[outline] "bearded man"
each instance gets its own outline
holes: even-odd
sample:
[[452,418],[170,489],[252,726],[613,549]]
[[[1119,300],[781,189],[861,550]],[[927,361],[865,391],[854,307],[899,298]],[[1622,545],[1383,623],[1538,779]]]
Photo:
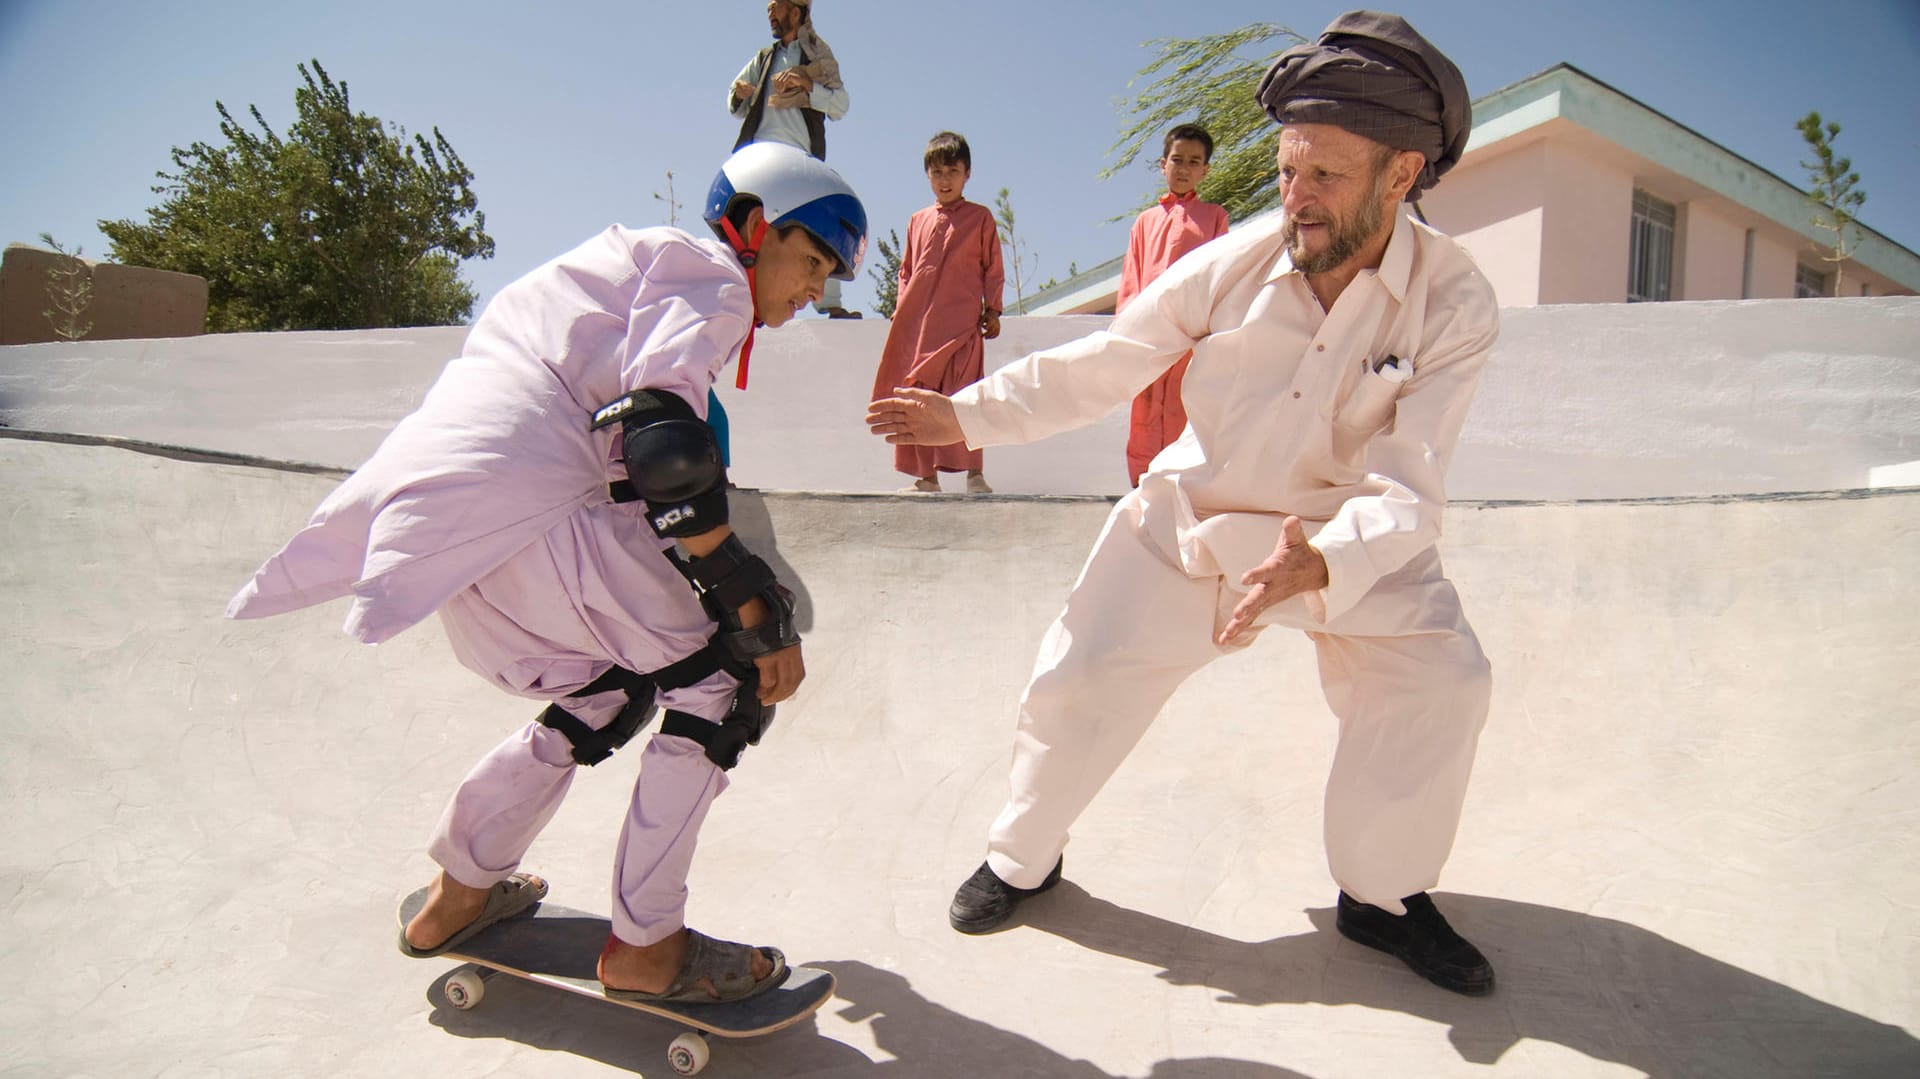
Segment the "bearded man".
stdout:
[[[812,20],[814,0],[769,0],[765,9],[773,43],[759,50],[735,77],[728,93],[728,111],[742,122],[734,150],[759,142],[777,142],[795,147],[821,160],[826,160],[826,121],[843,119],[851,102],[833,51],[819,35]],[[860,317],[842,306],[840,282],[831,276],[816,310],[835,318]]]
[[1454,839],[1490,692],[1490,669],[1437,556],[1447,465],[1498,328],[1493,290],[1459,245],[1399,210],[1453,167],[1466,145],[1472,112],[1459,69],[1398,16],[1360,11],[1339,16],[1316,43],[1284,52],[1259,85],[1259,99],[1278,125],[1280,215],[1247,224],[1184,257],[1138,296],[1104,331],[1015,362],[951,397],[907,388],[870,406],[868,426],[892,443],[981,447],[1031,441],[1105,417],[1192,349],[1183,395],[1190,425],[1117,505],[1041,650],[1020,707],[1008,802],[989,830],[986,860],[958,890],[948,914],[959,932],[986,933],[1060,879],[1068,831],[1186,677],[1272,626],[1303,630],[1317,649],[1322,690],[1340,729],[1325,796],[1324,837],[1343,935],[1396,956],[1432,982],[1468,995],[1491,992],[1495,975],[1482,953],[1454,932],[1429,898]]

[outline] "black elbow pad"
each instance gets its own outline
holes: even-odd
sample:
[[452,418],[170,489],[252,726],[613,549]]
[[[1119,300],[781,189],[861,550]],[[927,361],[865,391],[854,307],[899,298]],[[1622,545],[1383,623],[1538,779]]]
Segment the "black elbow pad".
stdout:
[[702,421],[670,419],[643,425],[629,424],[623,434],[623,451],[630,481],[642,498],[653,504],[686,501],[725,483],[719,448],[711,428]]
[[601,409],[595,416],[594,429],[618,421],[622,423],[622,452],[632,492],[648,503],[648,522],[659,536],[677,538],[702,534],[728,522],[726,475],[714,431],[673,393],[637,391]]

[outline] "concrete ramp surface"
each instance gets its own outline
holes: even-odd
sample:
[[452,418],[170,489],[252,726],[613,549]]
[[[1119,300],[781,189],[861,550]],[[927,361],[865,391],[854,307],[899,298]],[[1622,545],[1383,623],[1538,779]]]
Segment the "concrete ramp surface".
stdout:
[[[945,925],[947,898],[981,858],[984,830],[1002,798],[1013,711],[1035,649],[1108,510],[1106,500],[741,494],[735,514],[801,585],[808,680],[713,810],[692,879],[691,924],[834,970],[841,990],[814,1021],[766,1039],[716,1043],[707,1075],[965,1077],[1920,1076],[1920,669],[1915,646],[1920,490],[1642,502],[1454,505],[1442,550],[1496,670],[1494,707],[1439,905],[1497,966],[1500,989],[1487,999],[1453,997],[1333,932],[1319,806],[1334,735],[1304,639],[1275,632],[1192,680],[1077,827],[1062,887],[1023,908],[1021,926],[971,939]],[[0,438],[3,752],[0,756],[0,955],[10,976],[0,1009],[0,1076],[663,1076],[670,1025],[512,980],[496,980],[479,1010],[454,1012],[436,994],[451,962],[406,960],[394,948],[396,902],[433,872],[422,848],[447,794],[479,754],[535,712],[458,668],[434,622],[370,649],[340,635],[344,604],[258,622],[223,621],[226,598],[299,526],[336,477],[158,456],[117,446]],[[606,910],[612,846],[638,758],[630,752],[584,773],[527,862],[567,905]]]

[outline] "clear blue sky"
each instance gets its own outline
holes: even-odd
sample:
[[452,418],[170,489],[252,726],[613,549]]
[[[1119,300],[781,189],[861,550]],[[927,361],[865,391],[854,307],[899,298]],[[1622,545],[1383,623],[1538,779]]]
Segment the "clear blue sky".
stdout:
[[[279,131],[291,120],[298,63],[314,57],[349,87],[355,107],[417,133],[439,127],[470,167],[497,257],[464,267],[483,301],[507,281],[612,223],[665,224],[668,171],[687,225],[738,128],[722,105],[731,77],[768,38],[763,3],[752,0],[499,2],[200,0],[178,4],[123,0],[0,0],[0,242],[35,242],[42,231],[94,258],[108,252],[97,219],[144,218],[171,147],[219,139],[216,99],[240,117],[254,104]],[[1125,223],[1108,223],[1157,188],[1158,176],[1147,162],[1110,181],[1098,180],[1123,121],[1114,104],[1152,55],[1149,39],[1198,36],[1270,19],[1311,37],[1347,5],[1332,3],[998,0],[937,4],[905,0],[817,0],[815,23],[840,56],[853,103],[846,119],[829,127],[829,159],[859,190],[881,235],[931,200],[919,163],[926,137],[946,127],[968,136],[976,163],[969,196],[987,205],[1006,186],[1042,279],[1098,264],[1124,248]],[[1407,0],[1394,8],[1458,62],[1476,98],[1564,60],[1803,188],[1805,148],[1792,124],[1812,108],[1844,125],[1838,148],[1853,159],[1869,197],[1860,219],[1899,244],[1920,249],[1920,0],[1616,0]],[[865,272],[847,294],[851,306],[869,307],[873,289]]]

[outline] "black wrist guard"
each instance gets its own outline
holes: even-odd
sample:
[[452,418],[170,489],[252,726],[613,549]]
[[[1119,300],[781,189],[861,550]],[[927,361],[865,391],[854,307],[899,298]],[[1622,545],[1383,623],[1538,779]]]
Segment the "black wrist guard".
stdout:
[[[709,615],[722,627],[716,639],[730,658],[739,663],[800,643],[793,623],[793,594],[779,584],[767,562],[751,553],[736,536],[730,536],[706,556],[680,562],[681,567]],[[742,626],[738,610],[757,596],[768,608],[767,617],[751,628]]]

